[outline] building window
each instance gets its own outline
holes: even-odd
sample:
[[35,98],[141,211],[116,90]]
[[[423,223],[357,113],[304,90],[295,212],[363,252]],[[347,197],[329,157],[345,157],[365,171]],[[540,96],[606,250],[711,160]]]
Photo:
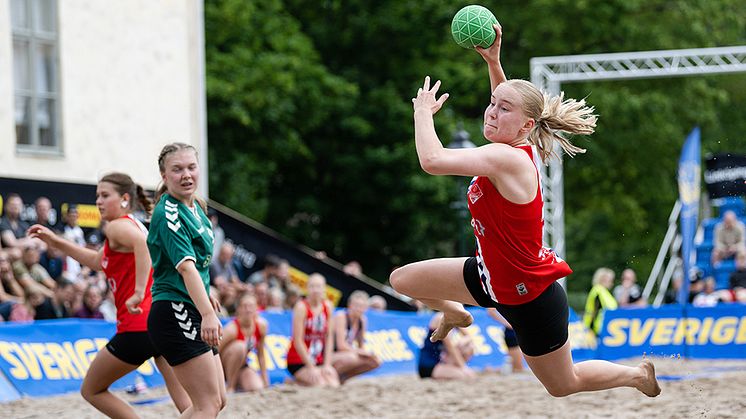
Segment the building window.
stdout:
[[59,123],[59,94],[57,0],[11,0],[11,22],[13,37],[13,57],[16,142],[18,151],[48,151],[57,152],[61,151]]

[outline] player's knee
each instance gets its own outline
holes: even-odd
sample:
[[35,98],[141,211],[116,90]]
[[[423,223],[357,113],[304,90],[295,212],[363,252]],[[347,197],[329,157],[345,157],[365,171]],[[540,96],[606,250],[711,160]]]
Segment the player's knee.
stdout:
[[93,388],[85,381],[84,381],[80,389],[80,393],[83,398],[90,403],[93,398],[100,391],[95,391],[97,390]]
[[92,394],[89,389],[85,386],[81,386],[80,391],[80,393],[84,400],[88,401],[90,403],[92,395]]
[[559,398],[565,397],[575,393],[569,386],[561,386],[555,385],[553,386],[545,386],[546,389],[551,396]]
[[390,275],[389,281],[392,287],[398,292],[402,293],[407,294],[407,287],[405,271],[403,267],[401,267],[394,270]]

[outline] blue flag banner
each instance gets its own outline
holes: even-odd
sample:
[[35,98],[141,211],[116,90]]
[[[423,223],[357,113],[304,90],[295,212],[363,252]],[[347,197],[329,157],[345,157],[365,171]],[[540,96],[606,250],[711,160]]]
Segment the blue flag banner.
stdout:
[[[87,370],[99,349],[103,347],[115,333],[115,325],[101,320],[44,320],[26,324],[0,323],[0,401],[11,400],[24,396],[45,396],[78,391]],[[416,374],[419,350],[428,332],[428,324],[433,315],[391,311],[386,313],[369,312],[365,346],[384,361],[381,367],[365,375],[372,376],[391,374]],[[475,355],[468,363],[473,369],[501,368],[507,355],[507,347],[504,340],[504,327],[487,315],[485,310],[476,309],[472,311],[475,322],[467,331],[475,345]],[[286,356],[291,334],[291,313],[260,313],[268,321],[269,329],[265,341],[265,359],[271,384],[283,383],[290,376],[286,368]],[[576,314],[571,310],[569,332],[575,361],[593,358],[596,348],[595,336],[585,328]],[[149,386],[161,386],[164,382],[151,359],[134,372],[116,382],[112,388],[120,389],[133,384],[139,374]],[[249,365],[258,370],[257,355],[253,351],[248,358]]]
[[598,342],[597,358],[610,360],[640,356],[644,354],[659,356],[684,356],[697,359],[718,358],[746,359],[746,304],[725,304],[705,308],[673,304],[657,308],[621,309],[606,311],[604,315],[604,323]]
[[679,303],[684,304],[688,303],[689,291],[689,278],[691,278],[691,269],[694,253],[694,236],[697,228],[700,191],[701,168],[700,145],[700,127],[695,127],[687,137],[684,144],[679,162],[678,176],[679,198],[681,203],[680,228],[682,240],[681,252],[683,264],[684,279],[679,291]]

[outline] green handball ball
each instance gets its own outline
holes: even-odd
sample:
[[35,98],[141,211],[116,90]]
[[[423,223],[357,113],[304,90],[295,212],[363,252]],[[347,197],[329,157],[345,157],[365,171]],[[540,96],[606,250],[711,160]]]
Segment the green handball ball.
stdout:
[[496,35],[493,25],[499,23],[494,15],[485,7],[478,5],[469,5],[459,10],[453,18],[451,27],[452,35],[457,44],[464,48],[472,49],[478,46],[485,48],[489,47],[495,41]]

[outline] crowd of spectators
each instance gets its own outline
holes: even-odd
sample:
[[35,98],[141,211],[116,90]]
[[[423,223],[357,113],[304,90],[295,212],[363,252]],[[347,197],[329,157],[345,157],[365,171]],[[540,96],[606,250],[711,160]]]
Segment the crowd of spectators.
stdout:
[[9,194],[4,201],[3,215],[0,219],[0,321],[30,321],[73,317],[88,318],[102,318],[115,322],[116,314],[105,276],[101,273],[80,266],[76,261],[65,257],[56,249],[48,247],[41,241],[28,238],[26,233],[31,224],[37,223],[45,225],[61,236],[93,249],[99,249],[102,244],[100,231],[94,230],[86,236],[78,223],[78,212],[76,206],[70,206],[63,220],[58,221],[49,199],[45,197],[39,197],[30,208],[26,208],[21,197],[16,194]]
[[[59,217],[48,198],[40,197],[28,208],[18,194],[9,194],[4,199],[2,216],[0,220],[0,321],[26,321],[74,317],[83,318],[101,318],[115,322],[116,316],[112,293],[103,272],[92,271],[52,247],[48,247],[41,241],[27,237],[27,229],[34,224],[42,224],[66,239],[95,250],[100,249],[103,244],[103,229],[82,229],[78,222],[80,213],[75,206],[70,206],[63,217]],[[220,226],[217,213],[211,210],[208,215],[212,222],[215,244],[214,254],[210,268],[212,290],[222,303],[224,317],[234,316],[241,297],[247,294],[255,295],[259,311],[279,313],[291,309],[303,295],[302,289],[291,281],[289,261],[272,254],[265,256],[262,269],[250,274],[235,254],[235,248]],[[359,263],[352,262],[345,267],[345,272],[352,276],[363,275]],[[386,310],[386,301],[379,296],[371,296],[372,309]]]

